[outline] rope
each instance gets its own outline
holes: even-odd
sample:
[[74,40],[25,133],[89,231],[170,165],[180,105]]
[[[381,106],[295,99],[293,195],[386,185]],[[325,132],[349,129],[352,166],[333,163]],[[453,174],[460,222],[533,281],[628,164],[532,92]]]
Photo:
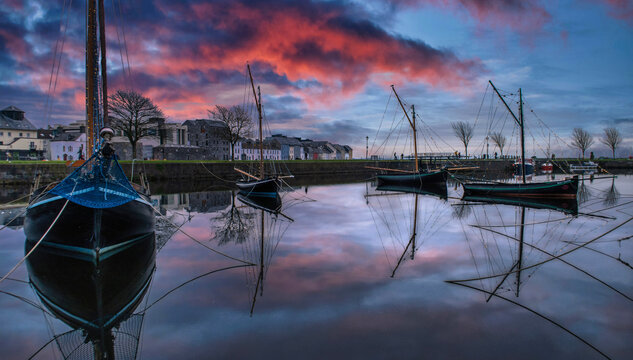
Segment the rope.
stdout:
[[206,167],[202,161],[199,162],[202,167],[213,176],[218,179],[225,182],[230,183],[234,183],[234,181],[224,180],[226,179],[221,178],[212,172],[207,168]]
[[34,246],[8,273],[0,279],[0,284],[7,278],[26,260],[40,244],[44,239],[55,224],[65,209],[69,201],[68,198],[54,220],[46,231]]

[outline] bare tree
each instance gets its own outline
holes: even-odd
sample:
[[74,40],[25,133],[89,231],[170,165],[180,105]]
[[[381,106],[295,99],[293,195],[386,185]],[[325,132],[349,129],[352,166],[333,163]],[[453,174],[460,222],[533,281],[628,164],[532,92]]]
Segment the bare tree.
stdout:
[[500,149],[501,157],[503,157],[503,150],[505,146],[506,142],[506,137],[499,132],[494,132],[489,135],[492,140],[497,146]]
[[586,131],[581,128],[574,128],[572,135],[572,145],[577,148],[582,152],[582,157],[584,160],[586,150],[594,143],[593,137]]
[[240,138],[250,135],[253,125],[252,119],[243,107],[235,106],[228,108],[220,105],[216,105],[215,110],[207,110],[210,118],[214,120],[220,121],[226,124],[225,130],[221,135],[222,138],[230,143],[231,147],[231,160],[234,160],[234,149],[235,145]]
[[619,131],[616,128],[613,127],[609,128],[604,128],[604,136],[600,140],[602,143],[610,147],[612,151],[613,158],[615,158],[615,153],[616,149],[622,141],[622,137]]
[[116,130],[120,130],[129,141],[132,147],[132,157],[136,159],[136,145],[141,138],[152,136],[156,136],[154,132],[154,127],[156,123],[151,119],[156,118],[161,118],[164,116],[160,108],[149,99],[134,91],[119,90],[114,94],[109,97],[109,101],[108,108],[111,127]]
[[461,121],[451,123],[451,125],[455,134],[460,140],[464,144],[465,150],[465,156],[468,157],[467,147],[468,149],[468,144],[471,139],[473,134],[473,130],[474,130],[472,125],[466,122]]

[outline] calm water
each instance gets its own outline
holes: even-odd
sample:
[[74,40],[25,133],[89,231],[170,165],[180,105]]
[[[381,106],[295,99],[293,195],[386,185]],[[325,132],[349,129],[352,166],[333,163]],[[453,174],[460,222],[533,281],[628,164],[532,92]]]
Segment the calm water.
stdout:
[[[562,211],[459,201],[461,190],[450,187],[448,201],[427,195],[417,195],[410,194],[390,195],[376,191],[370,183],[302,187],[283,193],[283,215],[277,216],[246,206],[229,191],[161,195],[153,197],[164,215],[159,221],[156,269],[150,289],[136,311],[134,328],[140,330],[139,359],[255,358],[296,359],[351,358],[394,359],[447,358],[462,359],[601,359],[599,351],[614,359],[630,359],[633,352],[633,221],[625,223],[633,217],[633,176],[620,176],[616,180],[598,179],[582,184],[578,217]],[[56,336],[72,329],[37,308],[41,303],[28,284],[16,280],[0,283],[0,346],[3,358],[27,358]],[[24,232],[20,227],[1,230],[0,273],[4,274],[24,256]],[[35,358],[62,358],[54,342],[45,347]],[[23,264],[11,278],[28,282],[27,269]],[[551,258],[569,252],[558,260]]]

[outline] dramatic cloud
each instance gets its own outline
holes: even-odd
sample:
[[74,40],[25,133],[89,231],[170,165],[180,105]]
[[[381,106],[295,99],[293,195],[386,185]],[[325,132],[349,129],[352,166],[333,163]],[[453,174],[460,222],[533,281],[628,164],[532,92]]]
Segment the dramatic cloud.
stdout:
[[[348,3],[321,2],[265,1],[172,2],[157,0],[130,3],[122,11],[107,9],[108,21],[108,32],[110,48],[111,88],[134,87],[152,98],[163,107],[168,115],[179,117],[201,117],[212,103],[239,103],[244,94],[244,74],[246,61],[251,63],[256,83],[263,84],[266,92],[278,95],[290,93],[312,107],[337,107],[341,101],[360,93],[371,80],[381,83],[417,82],[449,90],[456,90],[467,86],[483,68],[478,59],[461,59],[450,50],[434,48],[422,42],[391,33],[370,20],[357,16],[363,12]],[[50,9],[35,1],[29,4],[38,11],[18,11],[17,22],[0,24],[0,46],[3,50],[2,67],[16,69],[25,76],[20,81],[24,89],[35,88],[44,94],[49,88],[52,57],[61,45],[53,35],[58,31],[61,14],[69,14],[70,24],[61,61],[61,70],[55,94],[81,112],[83,88],[80,64],[83,60],[83,38],[81,26],[82,9]],[[127,66],[128,57],[132,67],[130,76],[121,66]]]

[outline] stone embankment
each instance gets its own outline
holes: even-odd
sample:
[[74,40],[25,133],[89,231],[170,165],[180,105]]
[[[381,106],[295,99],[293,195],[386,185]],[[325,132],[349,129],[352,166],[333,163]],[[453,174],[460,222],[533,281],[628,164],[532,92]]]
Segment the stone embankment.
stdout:
[[[227,161],[209,162],[187,161],[175,162],[174,161],[150,161],[122,162],[121,166],[128,176],[134,172],[134,178],[138,179],[139,172],[143,171],[151,182],[168,183],[172,184],[179,182],[231,183],[241,175],[233,169],[236,167],[253,173],[257,172],[255,162],[241,161],[231,162]],[[405,170],[412,170],[412,162],[405,160],[382,160],[378,161],[364,160],[354,160],[302,161],[298,160],[275,163],[279,173],[292,173],[298,182],[302,179],[319,180],[311,183],[326,183],[348,181],[359,181],[371,178],[379,171],[368,167],[387,168]],[[43,184],[62,179],[74,169],[62,163],[54,162],[35,162],[12,163],[0,162],[0,185],[24,185],[32,183],[37,174],[42,175],[39,182]],[[478,167],[473,171],[496,172],[512,171],[512,160],[460,160],[447,165],[457,167]],[[599,160],[599,165],[606,170],[618,172],[627,172],[633,171],[633,161],[627,160]],[[566,170],[570,162],[560,160],[556,163]]]

